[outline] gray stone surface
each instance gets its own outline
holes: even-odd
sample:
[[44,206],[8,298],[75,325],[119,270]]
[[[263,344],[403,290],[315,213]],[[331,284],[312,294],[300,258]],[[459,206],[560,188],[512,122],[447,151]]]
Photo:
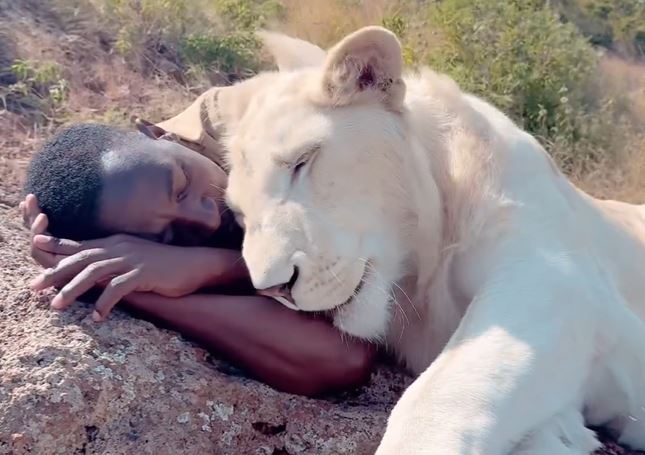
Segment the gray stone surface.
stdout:
[[314,400],[277,392],[267,386],[246,377],[239,371],[171,332],[117,311],[105,324],[92,323],[88,306],[80,303],[64,314],[47,308],[51,294],[37,295],[27,290],[27,283],[37,270],[26,253],[25,234],[14,209],[0,206],[0,453],[71,454],[79,453],[122,454],[140,453],[145,454],[371,454],[382,432],[389,410],[409,379],[384,367],[375,373],[370,386],[324,399]]

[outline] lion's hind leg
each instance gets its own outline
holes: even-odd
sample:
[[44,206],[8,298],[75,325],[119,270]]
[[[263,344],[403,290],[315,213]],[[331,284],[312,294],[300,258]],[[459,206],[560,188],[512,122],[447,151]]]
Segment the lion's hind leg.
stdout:
[[550,419],[523,439],[519,445],[512,451],[512,455],[588,455],[594,452],[600,445],[594,432],[585,427],[583,415],[573,407],[558,414]]

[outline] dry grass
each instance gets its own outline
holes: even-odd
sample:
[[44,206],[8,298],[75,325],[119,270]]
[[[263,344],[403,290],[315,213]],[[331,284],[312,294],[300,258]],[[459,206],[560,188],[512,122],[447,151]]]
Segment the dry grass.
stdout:
[[[57,20],[45,21],[35,19],[28,9],[18,10],[8,12],[7,18],[0,15],[0,26],[10,31],[4,35],[10,37],[15,51],[11,59],[56,62],[62,69],[62,74],[68,86],[67,97],[61,109],[52,113],[48,122],[31,123],[26,111],[23,116],[5,111],[1,112],[3,143],[24,144],[26,135],[36,143],[66,125],[82,121],[105,121],[113,124],[128,125],[130,114],[135,113],[156,120],[167,118],[185,107],[194,97],[187,88],[164,76],[149,77],[136,71],[121,58],[110,51],[102,48],[95,35],[96,25],[91,22],[74,23],[73,34],[65,34],[65,27],[51,27]],[[29,148],[33,145],[30,139]]]
[[325,48],[331,46],[341,37],[363,26],[381,24],[383,18],[387,15],[392,3],[385,0],[372,0],[368,2],[349,2],[341,0],[284,0],[286,15],[285,20],[278,24],[273,24],[273,28],[278,28],[282,31],[318,44]]
[[[611,137],[609,146],[590,143],[586,147],[598,150],[597,155],[608,157],[599,161],[581,160],[570,170],[570,176],[575,183],[597,197],[621,199],[645,204],[645,128],[638,127],[645,122],[645,65],[626,61],[618,57],[607,55],[601,59],[598,92],[592,92],[594,96],[606,97],[608,101],[602,101],[612,113],[602,120],[605,124],[598,127],[607,130],[606,137]],[[317,43],[324,47],[332,46],[340,37],[364,25],[381,24],[384,19],[398,15],[416,17],[409,13],[412,3],[403,1],[394,2],[383,0],[349,2],[341,0],[310,0],[305,2],[297,0],[285,0],[287,16],[278,24],[271,24],[274,28]],[[415,53],[414,60],[423,61],[428,48],[441,45],[442,37],[421,16],[409,21],[405,41]],[[553,147],[554,155],[570,156],[570,150]],[[609,119],[615,116],[616,124]]]
[[[169,117],[184,108],[195,96],[195,91],[158,71],[145,73],[138,67],[120,57],[102,42],[101,33],[107,34],[104,24],[91,15],[77,18],[72,25],[48,18],[48,12],[35,0],[25,0],[23,10],[18,2],[13,13],[3,17],[0,10],[0,28],[8,29],[15,51],[13,58],[56,61],[63,69],[63,74],[69,85],[68,97],[63,109],[55,113],[53,121],[43,124],[29,123],[26,118],[7,112],[0,112],[0,144],[3,148],[2,158],[5,162],[18,156],[27,157],[41,141],[63,125],[88,120],[128,126],[130,115],[135,113],[154,121]],[[610,125],[612,136],[610,159],[584,164],[571,170],[571,179],[595,196],[645,203],[645,65],[627,62],[619,57],[605,56],[600,66],[602,93],[619,94],[613,100],[622,104],[616,110],[627,113],[614,125]],[[416,58],[421,61],[427,49],[441,45],[441,37],[423,19],[409,12],[419,4],[405,0],[380,0],[358,1],[336,0],[282,0],[285,13],[278,22],[269,23],[268,27],[310,40],[324,47],[331,46],[342,36],[364,25],[381,24],[386,19],[400,15],[416,19],[408,21],[405,41],[417,53]],[[215,18],[212,5],[203,15],[202,22]],[[55,0],[60,4],[71,5],[75,0]],[[99,5],[104,0],[93,0],[90,4]]]
[[617,108],[624,113],[622,123],[614,125],[612,129],[618,131],[612,144],[620,150],[616,160],[600,162],[582,171],[573,172],[572,179],[584,189],[597,197],[616,199],[645,204],[645,64],[629,61],[609,55],[602,58],[600,66],[601,83],[605,92],[614,94],[615,102],[622,104]]
[[[630,61],[611,55],[607,55],[601,61],[600,69],[603,75],[603,80],[609,90],[622,93],[629,101],[627,107],[634,120],[642,123],[645,119],[645,62]],[[641,127],[645,130],[645,125]]]

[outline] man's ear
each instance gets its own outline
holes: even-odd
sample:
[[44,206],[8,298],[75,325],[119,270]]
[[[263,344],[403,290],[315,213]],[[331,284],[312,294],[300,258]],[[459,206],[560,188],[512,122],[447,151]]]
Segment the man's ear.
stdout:
[[307,67],[321,66],[325,60],[326,54],[324,50],[317,46],[309,42],[282,34],[263,30],[255,32],[262,42],[265,48],[269,51],[280,71],[287,71]]
[[139,117],[135,115],[131,116],[131,121],[139,131],[148,137],[155,140],[167,134],[166,130],[161,127]]
[[396,111],[401,111],[405,92],[405,85],[402,79],[403,60],[401,46],[395,35],[386,29],[378,26],[370,26],[361,29],[347,36],[332,48],[329,52],[325,63],[322,83],[323,96],[334,106],[351,104],[366,99],[376,99],[381,102],[389,109]]

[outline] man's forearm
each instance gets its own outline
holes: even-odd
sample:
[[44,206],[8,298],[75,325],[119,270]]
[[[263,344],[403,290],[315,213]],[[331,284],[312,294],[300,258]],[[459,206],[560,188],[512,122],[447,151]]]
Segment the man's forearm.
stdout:
[[241,256],[241,252],[237,250],[203,247],[189,248],[192,261],[191,266],[195,268],[194,275],[200,277],[199,288],[217,286],[225,286],[244,281],[248,281],[248,271],[244,262]]
[[329,391],[358,385],[368,379],[375,348],[367,343],[344,336],[325,320],[290,310],[267,298],[251,296],[194,295],[180,298],[166,298],[151,294],[135,294],[126,297],[127,306],[144,316],[177,331],[210,349],[219,352],[263,381],[280,390],[303,395],[316,395]]

